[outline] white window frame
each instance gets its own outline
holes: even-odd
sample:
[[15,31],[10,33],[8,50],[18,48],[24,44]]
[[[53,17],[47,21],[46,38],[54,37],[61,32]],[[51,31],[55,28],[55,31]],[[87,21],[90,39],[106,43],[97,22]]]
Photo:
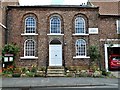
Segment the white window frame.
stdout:
[[120,20],[116,20],[117,32],[117,34],[120,34]]
[[24,56],[30,57],[28,56],[30,55],[26,55],[26,50],[27,52],[26,47],[26,45],[28,41],[30,41],[34,42],[34,49],[33,47],[34,51],[34,55],[30,56],[32,57],[35,56],[35,47],[36,45],[34,40],[30,39],[29,39],[25,41],[24,44]]
[[[76,52],[75,50],[76,56],[73,57],[73,59],[84,58],[85,59],[86,58],[87,59],[91,57],[89,56],[87,56],[86,43],[87,42],[83,39],[80,39],[76,40],[75,44],[75,48]],[[84,45],[85,49],[85,51],[84,49],[85,53],[84,51],[85,55],[77,55],[77,50],[78,52],[77,47],[78,46],[76,46],[78,41],[81,40],[84,42],[85,42],[85,47]]]
[[[25,29],[24,33],[29,35],[34,34],[36,34],[36,20],[33,16],[29,16],[25,18]],[[31,33],[27,33],[27,28],[26,30],[27,26],[27,19],[28,19],[31,18],[34,20],[35,25],[33,26],[28,26],[28,28],[31,28],[29,27],[34,28],[34,32],[32,31]]]
[[[60,35],[61,33],[61,20],[59,16],[52,16],[50,19],[50,34],[56,35]],[[60,31],[55,33],[51,31],[53,30],[51,29],[52,27],[51,26],[52,20],[55,18],[53,17],[57,17],[57,19],[58,19],[60,24],[59,27]],[[57,28],[58,28],[58,27],[57,26]]]
[[[76,52],[76,57],[85,57],[86,55],[86,41],[83,39],[79,39],[75,41],[77,42],[75,44]],[[83,55],[80,53],[85,53]],[[83,47],[83,51],[81,50]],[[84,46],[82,46],[83,43]],[[79,46],[77,46],[78,44]],[[79,49],[77,48],[79,47]],[[77,54],[78,52],[78,56]]]
[[[85,26],[87,26],[85,25],[85,19],[83,17],[79,16],[75,18],[75,34],[77,34],[77,35],[83,35],[86,34],[86,27]],[[80,31],[80,26],[78,30],[76,30],[78,28],[79,24],[82,24],[82,27],[81,28],[83,28],[83,33],[82,32],[79,32]],[[82,20],[82,23],[81,23],[81,20]],[[80,19],[82,19],[80,20]],[[79,22],[79,24],[78,23]],[[78,31],[78,32],[77,32]]]
[[[38,59],[38,57],[35,57],[36,51],[36,42],[32,39],[27,39],[24,43],[24,57],[21,57],[21,59]],[[31,56],[27,55],[26,54],[26,42],[30,40],[32,40],[34,43],[34,49],[33,47],[34,51],[34,55]]]

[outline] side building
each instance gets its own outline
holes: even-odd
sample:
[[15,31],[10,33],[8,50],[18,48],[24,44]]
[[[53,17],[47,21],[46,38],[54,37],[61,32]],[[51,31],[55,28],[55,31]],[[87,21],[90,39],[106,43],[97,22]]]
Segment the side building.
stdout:
[[3,46],[7,43],[6,38],[7,40],[6,35],[6,33],[8,29],[7,25],[7,21],[6,16],[7,6],[14,6],[19,5],[19,1],[17,0],[0,0],[0,60],[1,62],[2,51],[1,53]]
[[110,58],[109,60],[110,55],[120,55],[120,0],[89,0],[93,5],[99,7],[99,11],[100,15],[99,19],[99,23],[98,27],[100,32],[99,31],[100,39],[100,47],[102,58],[102,62],[100,63],[104,63],[104,67],[107,71],[111,70],[109,68],[109,62]]

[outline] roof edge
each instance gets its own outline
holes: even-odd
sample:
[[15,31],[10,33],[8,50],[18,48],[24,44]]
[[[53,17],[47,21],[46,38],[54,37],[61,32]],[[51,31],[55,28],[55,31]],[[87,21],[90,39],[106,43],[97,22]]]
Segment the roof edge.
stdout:
[[91,8],[98,9],[100,7],[95,6],[93,7],[85,5],[42,5],[28,6],[22,6],[18,5],[20,6],[6,6],[9,8],[89,8],[93,9]]

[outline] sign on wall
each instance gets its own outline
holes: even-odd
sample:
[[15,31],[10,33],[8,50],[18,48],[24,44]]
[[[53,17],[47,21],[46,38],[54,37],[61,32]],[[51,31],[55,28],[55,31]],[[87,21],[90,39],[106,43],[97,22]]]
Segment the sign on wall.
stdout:
[[89,34],[98,34],[98,28],[89,28]]
[[11,54],[5,54],[4,57],[4,62],[13,62],[13,56],[15,55]]

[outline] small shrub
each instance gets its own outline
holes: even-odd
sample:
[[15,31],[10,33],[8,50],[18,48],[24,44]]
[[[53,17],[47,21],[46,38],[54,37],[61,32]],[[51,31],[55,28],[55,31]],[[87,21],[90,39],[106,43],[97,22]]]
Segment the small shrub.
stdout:
[[82,77],[87,77],[88,75],[87,76],[87,71],[86,70],[82,70],[81,69],[80,74],[79,76]]
[[93,71],[89,70],[87,70],[87,77],[93,77]]
[[14,73],[13,72],[12,77],[20,77],[22,75],[19,73]]
[[35,73],[34,77],[43,77],[44,75],[43,74]]
[[96,71],[93,73],[93,77],[101,77],[101,71]]
[[31,72],[27,72],[26,75],[29,77],[34,77],[35,73]]
[[13,72],[16,73],[21,73],[22,71],[20,67],[16,67],[16,69],[15,67]]
[[102,70],[102,75],[107,76],[107,74],[106,70]]
[[46,69],[46,67],[42,66],[40,67],[38,67],[38,71],[45,71]]
[[16,55],[20,50],[20,49],[17,45],[13,44],[6,44],[2,50],[2,51],[3,56],[4,54],[8,53]]
[[75,74],[73,73],[68,73],[67,72],[66,77],[75,77]]
[[21,74],[21,77],[26,77],[28,76],[24,73],[25,74]]
[[31,72],[36,73],[37,72],[37,68],[36,67],[32,67]]
[[22,68],[22,73],[25,73],[29,70],[27,68]]

